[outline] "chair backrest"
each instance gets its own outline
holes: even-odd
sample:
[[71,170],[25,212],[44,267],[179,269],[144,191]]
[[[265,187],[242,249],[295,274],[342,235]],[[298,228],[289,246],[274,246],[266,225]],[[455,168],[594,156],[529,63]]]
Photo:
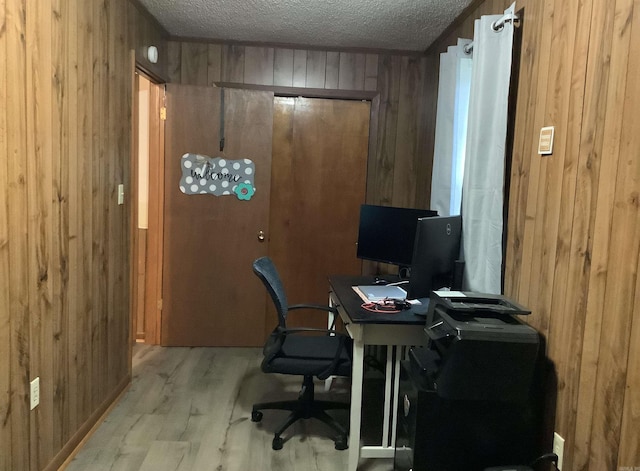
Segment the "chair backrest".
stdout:
[[253,263],[253,271],[258,276],[265,286],[275,305],[277,312],[280,327],[286,328],[286,318],[288,310],[288,304],[284,287],[275,266],[270,258],[265,256],[257,259]]

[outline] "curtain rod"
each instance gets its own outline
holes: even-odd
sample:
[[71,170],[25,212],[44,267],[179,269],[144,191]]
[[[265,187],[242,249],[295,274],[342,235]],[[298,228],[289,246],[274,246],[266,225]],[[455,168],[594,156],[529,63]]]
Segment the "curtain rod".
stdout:
[[507,13],[501,18],[492,23],[491,27],[495,32],[502,30],[506,22],[512,22],[515,27],[519,26],[519,17],[514,13]]
[[[505,23],[509,22],[513,23],[514,27],[518,27],[520,22],[519,17],[514,13],[508,13],[501,18],[495,21],[491,25],[492,29],[497,32],[501,31],[504,27]],[[463,51],[467,54],[471,53],[473,49],[474,44],[475,43],[471,42],[463,47]]]

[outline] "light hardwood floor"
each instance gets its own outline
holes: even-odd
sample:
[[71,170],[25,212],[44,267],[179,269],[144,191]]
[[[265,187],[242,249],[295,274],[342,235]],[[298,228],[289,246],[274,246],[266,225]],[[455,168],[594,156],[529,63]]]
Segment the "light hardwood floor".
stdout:
[[[288,471],[333,471],[346,469],[348,452],[335,450],[331,433],[324,425],[313,420],[300,421],[287,431],[283,450],[271,450],[272,432],[288,413],[280,411],[266,411],[260,425],[250,421],[251,405],[256,402],[297,397],[302,378],[262,373],[259,367],[262,356],[261,350],[254,348],[168,348],[137,345],[134,349],[132,386],[67,467],[67,471],[205,471]],[[336,382],[328,394],[319,382],[316,387],[316,397],[329,396],[333,399],[348,400],[349,384],[345,380]],[[393,469],[391,460],[361,461],[360,471],[379,471]],[[335,416],[345,423],[348,419],[346,411]]]

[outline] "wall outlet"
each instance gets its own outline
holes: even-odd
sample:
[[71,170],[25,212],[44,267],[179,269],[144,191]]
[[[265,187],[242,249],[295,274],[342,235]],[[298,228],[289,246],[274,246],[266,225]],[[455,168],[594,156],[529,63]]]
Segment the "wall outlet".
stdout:
[[39,377],[37,377],[30,382],[30,409],[32,410],[39,405],[40,397],[40,381]]
[[553,449],[553,453],[555,453],[558,457],[557,469],[562,471],[563,464],[563,460],[564,446],[565,440],[556,432],[554,432]]

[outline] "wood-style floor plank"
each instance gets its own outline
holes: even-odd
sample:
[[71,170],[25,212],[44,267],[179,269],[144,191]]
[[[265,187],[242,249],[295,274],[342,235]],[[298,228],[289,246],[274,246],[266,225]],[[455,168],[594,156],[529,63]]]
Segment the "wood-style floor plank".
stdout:
[[[259,425],[250,421],[252,403],[297,398],[302,378],[282,375],[266,375],[259,370],[263,352],[258,348],[166,348],[138,344],[134,349],[132,385],[126,394],[67,467],[67,471],[101,471],[105,470],[132,471],[243,471],[248,470],[273,471],[332,471],[346,469],[348,452],[335,450],[331,432],[324,425],[312,420],[298,422],[287,431],[283,450],[273,451],[271,445],[274,430],[284,419],[286,412],[266,411]],[[349,381],[335,381],[331,392],[325,393],[322,384],[318,383],[316,397],[347,401],[349,392]],[[379,471],[392,469],[391,460],[362,461],[361,471]],[[349,419],[345,411],[336,417],[344,423]]]

